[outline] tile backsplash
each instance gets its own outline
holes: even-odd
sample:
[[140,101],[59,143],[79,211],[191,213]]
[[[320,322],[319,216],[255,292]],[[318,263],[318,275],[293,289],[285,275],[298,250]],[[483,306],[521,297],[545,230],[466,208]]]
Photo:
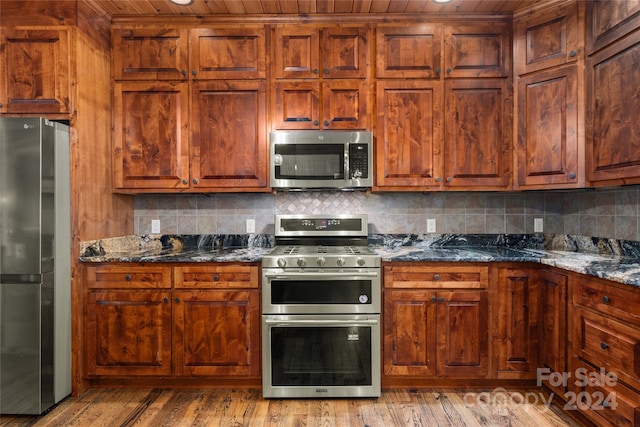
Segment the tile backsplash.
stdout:
[[152,218],[161,221],[161,232],[165,234],[242,234],[246,232],[246,219],[255,219],[257,233],[273,234],[273,215],[281,213],[368,213],[372,233],[427,233],[427,219],[436,219],[436,233],[504,233],[517,234],[534,232],[534,218],[542,218],[545,233],[575,234],[629,240],[640,240],[638,222],[640,217],[639,200],[640,185],[614,188],[561,191],[507,192],[453,192],[407,193],[326,192],[256,193],[222,193],[206,195],[187,194],[173,195],[148,194],[135,196],[135,234],[150,234]]

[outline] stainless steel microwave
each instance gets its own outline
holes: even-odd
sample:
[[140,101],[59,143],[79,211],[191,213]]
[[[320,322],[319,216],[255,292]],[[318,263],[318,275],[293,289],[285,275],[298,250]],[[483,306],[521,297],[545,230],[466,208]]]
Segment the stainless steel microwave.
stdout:
[[272,188],[292,190],[315,189],[364,189],[373,186],[373,150],[372,133],[367,131],[275,131],[270,133],[270,184]]

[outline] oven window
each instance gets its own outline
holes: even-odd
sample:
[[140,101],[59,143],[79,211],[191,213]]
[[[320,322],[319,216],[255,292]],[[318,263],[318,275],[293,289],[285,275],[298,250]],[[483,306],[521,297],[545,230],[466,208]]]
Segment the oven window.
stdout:
[[363,386],[372,384],[371,327],[343,326],[339,327],[271,327],[271,353],[272,385],[277,386]]
[[372,284],[370,280],[331,280],[325,279],[320,281],[306,280],[274,280],[270,282],[271,290],[271,304],[278,304],[371,304]]
[[303,179],[312,180],[335,179],[344,179],[345,174],[344,167],[344,144],[280,144],[275,146],[275,153],[281,156],[282,160],[281,164],[275,167],[275,175],[277,179]]

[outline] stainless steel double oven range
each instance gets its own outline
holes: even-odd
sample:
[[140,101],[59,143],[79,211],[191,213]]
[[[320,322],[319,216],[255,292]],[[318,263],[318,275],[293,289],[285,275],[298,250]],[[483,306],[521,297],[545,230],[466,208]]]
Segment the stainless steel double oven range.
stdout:
[[380,395],[380,324],[381,288],[380,257],[367,246],[367,215],[275,215],[276,248],[263,257],[262,282],[263,290],[262,303],[263,397],[268,398],[353,397],[375,397]]

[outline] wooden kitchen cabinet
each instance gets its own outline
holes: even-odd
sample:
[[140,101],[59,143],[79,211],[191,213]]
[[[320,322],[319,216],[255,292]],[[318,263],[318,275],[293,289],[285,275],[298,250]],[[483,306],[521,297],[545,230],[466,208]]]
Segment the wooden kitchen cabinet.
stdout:
[[509,77],[511,73],[511,32],[509,22],[493,22],[458,25],[444,25],[444,65],[443,74],[445,78],[476,78]]
[[563,6],[554,7],[552,11],[537,14],[516,20],[514,24],[514,38],[515,42],[514,55],[514,62],[516,75],[522,75],[566,64],[575,63],[584,51],[584,46],[580,44],[578,16],[578,3],[574,2]]
[[[537,271],[537,277],[539,297],[538,365],[549,370],[549,374],[556,373],[561,375],[567,371],[567,342],[568,316],[567,309],[568,275],[549,269],[542,269]],[[564,396],[568,386],[562,382],[543,380],[544,385],[560,396]]]
[[508,79],[450,79],[445,81],[444,186],[448,188],[465,189],[478,188],[507,189],[511,183],[510,172],[512,129],[512,98]]
[[435,24],[409,24],[401,26],[396,25],[390,26],[378,25],[376,29],[376,78],[381,79],[439,79],[441,73],[442,51],[442,26]]
[[192,83],[192,92],[191,139],[189,147],[191,186],[192,190],[215,190],[238,191],[242,189],[259,189],[267,186],[267,152],[268,144],[266,138],[266,83],[262,80],[250,81],[246,80],[228,81],[219,81],[200,81]]
[[572,289],[572,317],[573,323],[571,331],[574,357],[570,360],[570,371],[575,373],[579,369],[583,369],[580,378],[573,378],[569,381],[570,389],[579,399],[574,403],[578,409],[586,413],[592,421],[598,425],[615,425],[636,426],[640,425],[640,358],[640,293],[636,288],[576,274]]
[[171,337],[171,294],[169,290],[148,291],[140,290],[133,291],[112,290],[89,292],[87,296],[86,327],[86,346],[87,374],[91,376],[154,376],[171,374],[171,352],[172,348]]
[[[613,19],[622,10],[617,6],[610,10],[601,1],[587,4],[587,38],[589,49],[595,52],[587,58],[587,112],[585,144],[586,148],[586,166],[587,180],[596,185],[610,185],[640,183],[640,142],[637,118],[640,113],[640,99],[633,88],[637,87],[640,80],[640,70],[638,58],[640,52],[640,14],[636,12],[622,23],[610,30],[606,30],[608,19]],[[615,2],[622,4],[639,7],[635,2]],[[629,33],[619,31],[629,28]],[[622,38],[615,39],[613,34]]]
[[172,189],[184,189],[189,188],[190,175],[189,170],[189,153],[188,84],[184,82],[148,82],[117,82],[114,87],[113,124],[114,122],[113,146],[114,188],[133,190],[152,189],[156,191]]
[[71,28],[65,27],[9,28],[5,22],[0,30],[0,104],[0,113],[26,113],[33,114],[66,113],[72,112],[71,84],[73,80],[70,51]]
[[539,297],[538,284],[532,271],[524,269],[503,267],[498,269],[497,274],[498,278],[497,287],[497,311],[498,315],[494,339],[497,374],[497,378],[522,379],[535,379],[538,366],[538,341]]
[[450,378],[485,378],[488,373],[488,327],[489,307],[487,287],[487,267],[464,266],[446,267],[412,263],[414,265],[388,265],[384,267],[383,350],[383,375],[389,380],[397,380],[403,376],[408,383],[437,377]]
[[188,29],[146,27],[133,29],[112,29],[112,72],[114,80],[185,80],[189,79],[188,68]]
[[274,55],[272,92],[274,119],[274,128],[279,129],[332,129],[336,130],[369,129],[370,81],[369,72],[370,55],[368,45],[371,32],[369,26],[344,26],[278,25],[273,30],[273,49]]
[[578,112],[578,69],[574,64],[557,68],[541,71],[521,77],[517,80],[518,102],[517,110],[518,122],[516,152],[517,188],[562,188],[583,186],[584,180],[581,165],[579,144],[580,138],[578,128],[579,121]]

